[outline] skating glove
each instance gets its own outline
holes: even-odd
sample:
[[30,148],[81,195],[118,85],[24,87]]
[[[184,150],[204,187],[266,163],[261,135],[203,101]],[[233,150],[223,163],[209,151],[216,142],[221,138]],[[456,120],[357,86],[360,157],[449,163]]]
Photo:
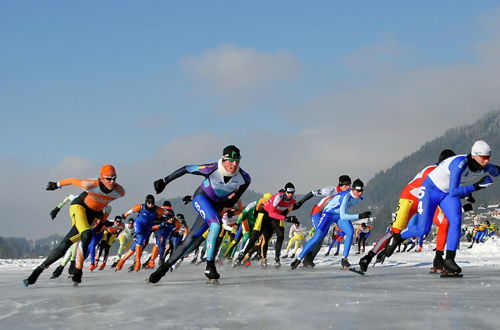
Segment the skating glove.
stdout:
[[51,191],[55,190],[59,188],[57,184],[57,182],[48,182],[46,189],[46,190]]
[[491,165],[488,171],[488,172],[495,177],[499,176],[500,172],[500,166],[496,165]]
[[293,223],[294,224],[298,224],[299,222],[296,216],[292,215],[290,216],[288,216],[285,218],[285,222]]
[[472,203],[472,204],[476,202],[475,198],[471,195],[473,194],[465,196],[464,200],[470,203]]
[[182,201],[183,201],[185,205],[189,204],[192,200],[192,196],[188,195],[187,195],[183,197]]
[[470,203],[466,203],[468,204],[464,204],[462,207],[462,208],[464,212],[468,212],[472,210],[473,210],[473,205]]
[[167,183],[164,179],[161,179],[154,181],[154,188],[156,192],[156,194],[160,194],[165,188],[167,184]]
[[363,212],[358,215],[358,219],[370,218],[371,217],[371,213],[370,211],[367,211]]
[[53,221],[55,219],[57,215],[60,210],[60,208],[59,207],[55,207],[50,213],[50,216]]
[[477,191],[490,186],[494,183],[493,182],[490,176],[485,176],[482,178],[477,182],[473,184],[474,187],[476,191]]
[[296,210],[300,208],[302,205],[301,201],[298,202],[293,204],[293,206],[292,210]]

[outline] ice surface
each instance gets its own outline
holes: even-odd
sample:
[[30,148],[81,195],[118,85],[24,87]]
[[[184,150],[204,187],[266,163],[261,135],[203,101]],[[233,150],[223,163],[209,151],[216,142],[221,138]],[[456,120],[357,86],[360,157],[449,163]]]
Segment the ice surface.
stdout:
[[[130,329],[240,329],[417,329],[497,329],[499,325],[498,301],[500,294],[499,258],[500,240],[475,245],[471,250],[464,244],[457,254],[457,263],[463,268],[464,278],[443,278],[429,273],[433,257],[432,245],[427,245],[422,253],[397,253],[383,264],[371,267],[364,276],[340,269],[340,257],[324,257],[324,250],[319,255],[315,269],[298,268],[291,272],[289,267],[290,259],[284,259],[280,270],[270,266],[263,270],[256,262],[250,267],[232,268],[229,263],[217,266],[221,277],[219,286],[207,285],[203,265],[192,265],[186,262],[155,285],[144,283],[151,270],[127,273],[126,266],[119,273],[107,267],[105,271],[84,272],[83,283],[75,289],[65,272],[57,279],[49,279],[56,264],[44,272],[35,285],[25,288],[21,282],[41,260],[0,260],[0,329],[101,329],[105,328]],[[352,252],[349,261],[355,266],[360,256]],[[275,251],[269,250],[269,256],[273,256]]]

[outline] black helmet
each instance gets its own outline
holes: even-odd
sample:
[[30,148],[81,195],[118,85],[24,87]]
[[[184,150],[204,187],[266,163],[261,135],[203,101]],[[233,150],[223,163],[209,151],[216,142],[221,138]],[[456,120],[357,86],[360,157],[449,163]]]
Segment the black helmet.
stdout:
[[456,155],[455,152],[449,149],[445,149],[443,150],[442,150],[439,156],[438,163],[440,163],[446,159],[450,157],[452,157]]
[[184,215],[180,213],[179,212],[176,216],[176,219],[183,220],[184,220]]
[[285,186],[284,188],[285,192],[290,193],[295,193],[295,189],[294,185],[290,182],[288,182]]
[[345,185],[351,185],[351,178],[347,175],[343,175],[339,176],[339,184],[340,186]]
[[170,201],[166,200],[163,202],[163,206],[167,207],[171,207],[172,206]]
[[121,223],[122,221],[122,217],[118,215],[116,216],[115,217],[114,221],[119,222]]
[[132,218],[131,217],[128,221],[129,225],[130,223],[133,224],[134,224],[135,220]]
[[240,150],[235,146],[233,145],[228,145],[230,146],[226,146],[223,150],[223,158],[224,160],[239,161],[241,158]]
[[148,202],[153,204],[154,206],[155,202],[155,199],[153,195],[149,194],[150,195],[147,195],[145,199],[145,203],[147,204]]
[[351,188],[351,189],[361,191],[365,190],[364,189],[364,183],[358,178],[352,183]]

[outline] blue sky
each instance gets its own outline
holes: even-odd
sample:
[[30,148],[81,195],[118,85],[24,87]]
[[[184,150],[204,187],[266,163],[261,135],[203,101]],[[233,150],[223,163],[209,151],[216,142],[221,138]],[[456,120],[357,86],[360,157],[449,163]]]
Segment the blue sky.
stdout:
[[[299,192],[334,184],[339,174],[347,173],[367,180],[447,129],[469,123],[484,113],[500,108],[498,81],[500,70],[500,4],[496,1],[358,1],[353,3],[330,1],[272,1],[248,2],[224,1],[142,2],[132,1],[78,2],[2,1],[0,5],[0,105],[2,116],[1,149],[3,185],[1,194],[4,213],[10,214],[30,203],[29,216],[19,220],[1,235],[44,236],[55,229],[40,225],[36,232],[25,234],[26,228],[33,226],[33,216],[44,218],[53,206],[69,189],[51,195],[43,190],[47,181],[68,177],[95,177],[101,164],[114,163],[129,194],[115,206],[120,211],[141,200],[151,190],[152,182],[185,164],[216,161],[224,145],[235,144],[241,148],[244,159],[241,165],[253,176],[252,188],[257,191],[276,191],[287,181],[294,181]],[[172,197],[193,191],[198,180],[182,178],[162,197]],[[55,230],[64,232],[68,228],[62,224]]]

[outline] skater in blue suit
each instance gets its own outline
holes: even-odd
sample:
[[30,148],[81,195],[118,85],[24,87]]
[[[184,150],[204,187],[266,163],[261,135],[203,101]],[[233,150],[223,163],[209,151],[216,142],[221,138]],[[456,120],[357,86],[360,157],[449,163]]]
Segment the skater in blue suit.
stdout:
[[351,190],[344,191],[338,194],[329,201],[325,206],[322,213],[314,235],[306,244],[303,249],[298,258],[293,261],[291,265],[291,269],[295,269],[300,264],[304,258],[315,245],[322,241],[327,234],[331,225],[335,222],[345,234],[345,238],[343,256],[341,263],[343,268],[349,268],[350,265],[347,258],[352,244],[354,233],[354,229],[351,221],[361,219],[368,218],[372,215],[370,211],[363,212],[359,214],[348,214],[347,210],[361,201],[364,188],[364,184],[360,179],[356,179],[351,186]]
[[399,243],[412,236],[420,237],[429,233],[436,208],[439,206],[447,217],[449,222],[446,257],[444,264],[444,270],[453,275],[459,275],[462,270],[455,262],[456,251],[460,240],[462,217],[462,208],[460,199],[470,195],[474,192],[485,188],[493,184],[490,174],[495,177],[499,176],[500,168],[496,165],[490,164],[491,148],[484,140],[474,142],[470,154],[453,156],[448,158],[439,164],[437,168],[429,174],[422,184],[419,195],[418,208],[415,224],[398,234],[392,236],[386,249],[386,255],[390,257]]

